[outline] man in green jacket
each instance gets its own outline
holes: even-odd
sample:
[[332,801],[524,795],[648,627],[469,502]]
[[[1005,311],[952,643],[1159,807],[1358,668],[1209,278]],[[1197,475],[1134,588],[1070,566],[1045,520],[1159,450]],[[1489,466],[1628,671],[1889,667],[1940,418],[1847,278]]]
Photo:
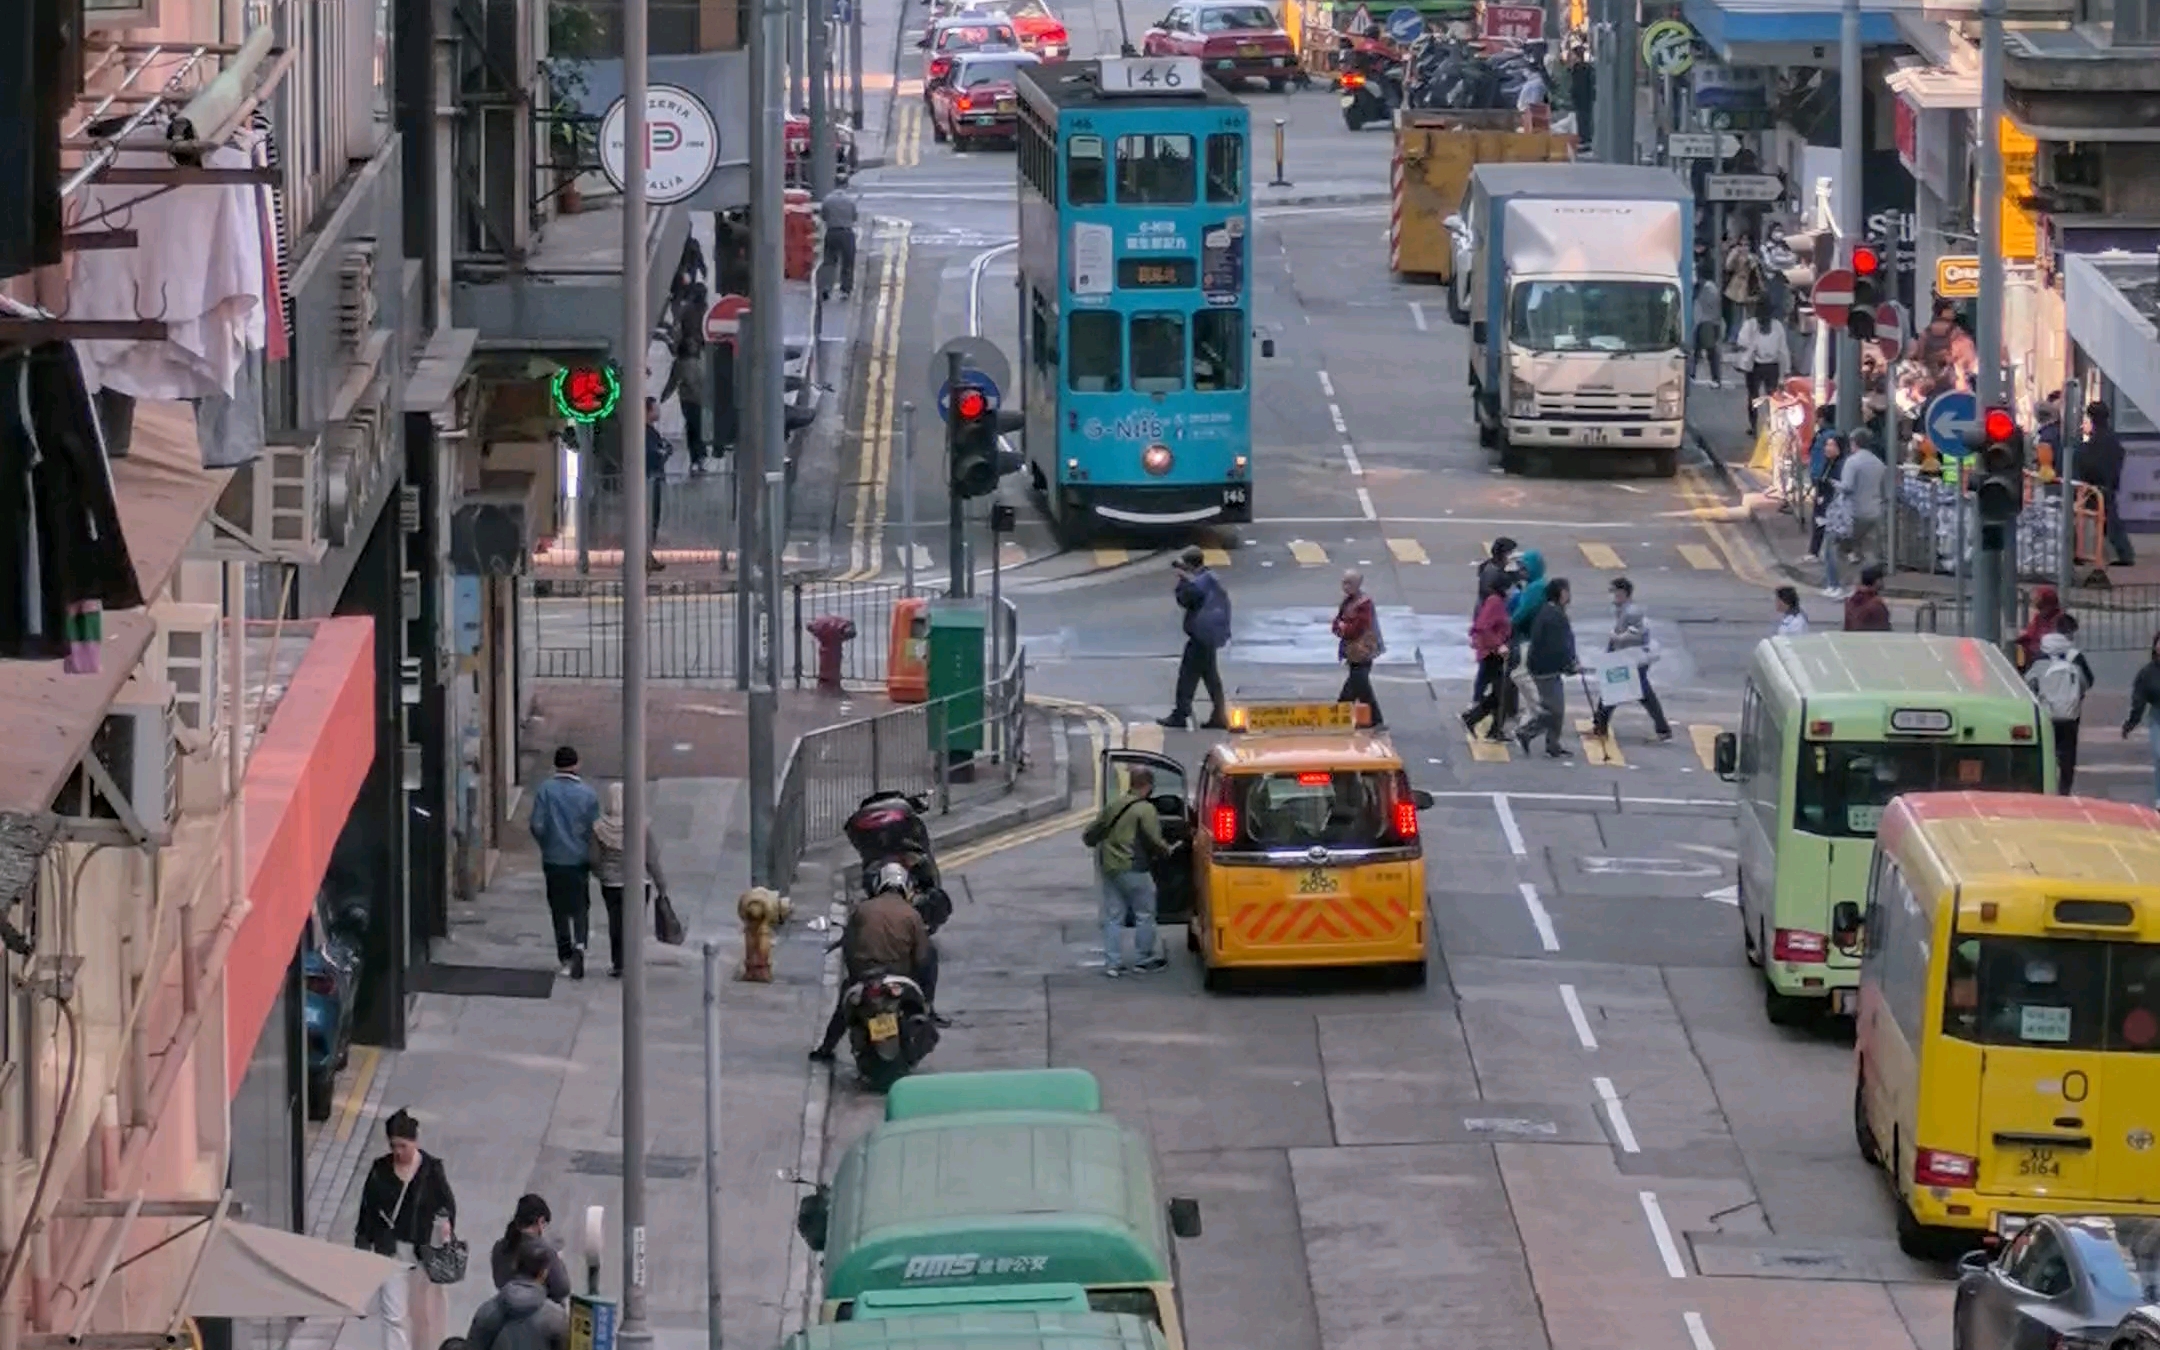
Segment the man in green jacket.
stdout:
[[1149,865],[1151,859],[1168,851],[1152,801],[1153,775],[1146,767],[1136,766],[1129,770],[1127,791],[1108,802],[1085,836],[1094,848],[1102,898],[1100,914],[1104,939],[1105,975],[1119,978],[1127,967],[1123,957],[1123,930],[1129,914],[1134,926],[1134,958],[1130,968],[1140,971],[1161,970],[1168,962],[1158,948],[1156,927],[1157,893]]

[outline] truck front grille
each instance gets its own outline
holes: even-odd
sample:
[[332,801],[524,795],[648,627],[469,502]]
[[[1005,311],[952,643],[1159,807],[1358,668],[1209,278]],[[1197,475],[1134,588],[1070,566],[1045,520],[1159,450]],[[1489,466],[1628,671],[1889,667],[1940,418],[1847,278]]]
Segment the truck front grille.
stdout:
[[1626,394],[1609,391],[1577,391],[1540,391],[1537,398],[1539,416],[1553,418],[1583,417],[1648,419],[1655,413],[1655,396],[1651,394]]

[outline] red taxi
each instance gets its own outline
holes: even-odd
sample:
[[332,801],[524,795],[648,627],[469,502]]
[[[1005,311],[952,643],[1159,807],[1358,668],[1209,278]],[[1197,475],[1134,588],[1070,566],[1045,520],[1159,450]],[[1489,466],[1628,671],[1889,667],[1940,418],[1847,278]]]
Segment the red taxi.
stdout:
[[958,57],[948,78],[934,89],[931,102],[932,137],[939,142],[950,140],[957,152],[981,141],[1013,141],[1018,136],[1016,75],[1019,68],[1038,64],[1034,56],[1021,52],[973,53]]
[[[784,124],[785,169],[788,187],[806,186],[809,180],[810,122],[806,114],[788,114]],[[848,182],[857,166],[857,149],[853,131],[844,120],[835,120],[833,127],[836,181],[843,183]]]
[[1017,32],[1021,47],[1045,61],[1063,60],[1072,54],[1068,30],[1042,0],[1013,0],[1001,6]]
[[968,14],[934,22],[917,44],[925,54],[923,97],[926,105],[934,111],[933,92],[949,78],[957,57],[974,52],[1017,52],[1020,47],[1018,33],[1011,21],[1003,17]]
[[1143,54],[1153,56],[1182,56],[1198,58],[1207,74],[1228,88],[1239,79],[1265,80],[1273,91],[1281,91],[1299,72],[1294,46],[1269,5],[1253,0],[1188,0],[1174,6],[1143,38]]

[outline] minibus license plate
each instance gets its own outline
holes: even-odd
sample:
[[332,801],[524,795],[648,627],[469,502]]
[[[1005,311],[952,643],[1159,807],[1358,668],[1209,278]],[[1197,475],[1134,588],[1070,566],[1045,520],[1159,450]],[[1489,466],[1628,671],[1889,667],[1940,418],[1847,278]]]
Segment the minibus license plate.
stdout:
[[2018,1166],[2018,1175],[2022,1177],[2059,1179],[2061,1175],[2061,1164],[2056,1158],[2054,1148],[2033,1146],[2027,1148]]
[[1301,871],[1297,885],[1297,893],[1302,896],[1332,896],[1340,893],[1339,879],[1332,871],[1320,868],[1309,868]]
[[880,1044],[894,1038],[898,1030],[898,1020],[896,1014],[877,1014],[870,1019],[867,1032],[872,1042]]

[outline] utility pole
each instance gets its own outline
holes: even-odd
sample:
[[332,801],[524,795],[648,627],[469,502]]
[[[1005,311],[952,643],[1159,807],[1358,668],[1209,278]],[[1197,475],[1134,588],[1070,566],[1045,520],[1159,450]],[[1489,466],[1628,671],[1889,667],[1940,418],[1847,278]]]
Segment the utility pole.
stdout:
[[853,129],[860,131],[864,125],[864,91],[863,58],[864,33],[863,20],[863,0],[846,0],[849,26],[849,53],[848,64],[850,88],[850,119]]
[[[644,270],[647,200],[648,0],[623,0],[624,171],[622,253],[623,326],[620,421],[626,523],[623,542],[622,709],[624,808],[624,868],[635,895],[641,897],[646,871],[647,772],[646,767],[647,567],[651,559],[649,481],[644,467],[646,359],[649,336]],[[647,1319],[646,1120],[644,923],[632,920],[623,936],[622,1015],[622,1089],[624,1278],[618,1343],[625,1350],[649,1350],[654,1340]],[[641,899],[632,912],[642,915]]]
[[722,1028],[721,1005],[722,967],[720,943],[710,937],[702,942],[704,1037],[705,1107],[704,1133],[707,1246],[706,1289],[708,1328],[708,1350],[722,1350],[722,1266],[724,1219],[721,1179],[722,1151]]
[[964,502],[953,481],[954,435],[958,422],[953,405],[962,380],[963,364],[960,352],[947,353],[947,397],[945,403],[946,435],[946,453],[945,458],[949,508],[948,523],[949,576],[948,595],[957,598],[972,592],[972,572],[965,555]]
[[904,580],[903,596],[912,598],[915,593],[915,570],[916,520],[914,494],[914,424],[915,404],[905,401],[902,406],[900,488],[903,523],[902,537]]
[[1592,154],[1596,160],[1608,163],[1617,162],[1615,150],[1617,119],[1614,114],[1614,98],[1617,88],[1616,64],[1614,54],[1616,27],[1612,17],[1621,0],[1592,0],[1592,48],[1594,59]]
[[[783,206],[786,77],[782,69],[790,0],[758,0],[752,35],[750,101],[754,114],[751,173],[752,294],[745,343],[753,367],[747,409],[753,413],[750,432],[738,451],[740,488],[746,510],[754,512],[760,530],[748,533],[737,585],[750,588],[757,569],[769,568],[783,524],[767,511],[766,474],[784,469]],[[753,885],[770,885],[775,783],[774,728],[776,693],[772,676],[778,665],[779,615],[775,607],[764,615],[765,660],[758,662],[755,639],[748,702],[750,838]],[[769,585],[757,585],[755,594],[770,597]],[[747,606],[753,613],[759,606],[754,597]]]
[[[1840,265],[1847,265],[1862,236],[1862,156],[1863,86],[1861,38],[1861,10],[1859,0],[1842,0],[1840,30],[1840,178],[1836,198]],[[1848,433],[1860,425],[1865,392],[1861,374],[1860,348],[1847,327],[1837,337],[1835,376],[1837,425]]]
[[791,112],[802,113],[808,108],[805,93],[805,21],[807,13],[807,0],[788,0],[785,21],[785,59],[787,74],[788,107]]
[[1632,165],[1638,161],[1636,138],[1637,85],[1636,80],[1640,42],[1638,18],[1638,0],[1613,0],[1614,32],[1614,61],[1613,65],[1615,90],[1612,106],[1615,157],[1612,162]]
[[808,113],[810,128],[809,186],[814,201],[821,203],[834,187],[834,148],[829,61],[830,9],[832,0],[801,0],[807,10]]
[[[1977,401],[1983,414],[2001,400],[2002,309],[2004,298],[2004,275],[2001,254],[2001,212],[2004,187],[2001,136],[2004,91],[2003,0],[1981,0],[1983,34],[1980,79],[1980,157],[1977,169],[1979,284],[1976,342],[1978,353]],[[1979,553],[1975,560],[1975,634],[1992,644],[2001,641],[2005,609],[2015,602],[2015,575],[2005,575],[2005,528],[1982,524]]]
[[2065,381],[2063,388],[2058,451],[2054,468],[2060,489],[2059,544],[2056,568],[2058,593],[2067,593],[2075,579],[2075,508],[2076,486],[2074,471],[2076,452],[2083,428],[2082,384],[2074,375]]

